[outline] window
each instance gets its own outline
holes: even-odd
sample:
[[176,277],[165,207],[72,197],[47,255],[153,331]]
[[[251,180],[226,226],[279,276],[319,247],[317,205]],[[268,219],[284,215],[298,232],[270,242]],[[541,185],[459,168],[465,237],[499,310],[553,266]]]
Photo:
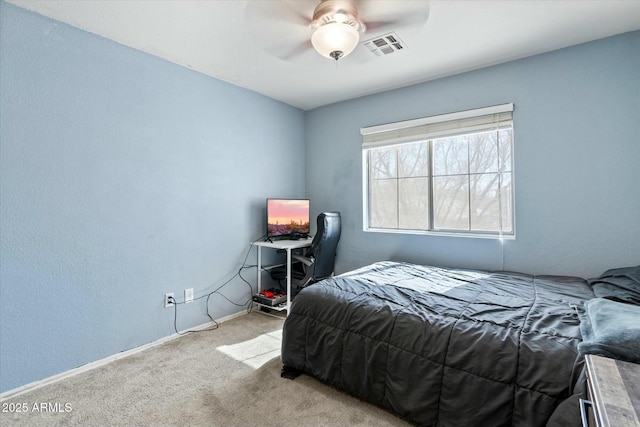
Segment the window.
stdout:
[[512,104],[503,105],[360,129],[363,137],[364,230],[371,231],[418,233],[442,233],[471,236],[494,237],[514,237],[513,196],[513,141]]

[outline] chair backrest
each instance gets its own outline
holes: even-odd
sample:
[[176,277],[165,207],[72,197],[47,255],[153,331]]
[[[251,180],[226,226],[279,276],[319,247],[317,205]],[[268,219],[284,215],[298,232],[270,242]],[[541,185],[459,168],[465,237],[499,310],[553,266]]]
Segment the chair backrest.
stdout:
[[312,280],[317,281],[331,276],[334,271],[334,263],[336,254],[336,250],[341,234],[341,217],[339,212],[323,212],[317,216],[317,229],[310,248],[306,254],[315,258]]

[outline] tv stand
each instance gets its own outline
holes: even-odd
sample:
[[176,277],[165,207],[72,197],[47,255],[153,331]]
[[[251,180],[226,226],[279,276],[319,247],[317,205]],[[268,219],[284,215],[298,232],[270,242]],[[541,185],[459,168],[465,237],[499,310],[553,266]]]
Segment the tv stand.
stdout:
[[269,248],[277,250],[285,250],[286,254],[286,269],[287,273],[286,280],[286,292],[287,296],[286,303],[283,307],[273,306],[266,306],[270,309],[279,310],[277,311],[287,310],[287,315],[288,315],[291,302],[291,250],[296,249],[303,248],[311,246],[312,240],[311,238],[303,238],[296,240],[281,240],[271,241],[270,239],[263,241],[253,242],[252,245],[257,247],[257,292],[259,293],[262,289],[261,283],[262,267],[262,248]]

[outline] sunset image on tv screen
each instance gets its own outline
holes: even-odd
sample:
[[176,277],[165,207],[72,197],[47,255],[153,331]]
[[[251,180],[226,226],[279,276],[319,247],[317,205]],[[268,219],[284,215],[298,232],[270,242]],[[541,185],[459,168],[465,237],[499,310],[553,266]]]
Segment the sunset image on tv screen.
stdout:
[[274,236],[288,235],[294,232],[297,232],[305,234],[309,234],[309,200],[296,200],[268,199],[267,204],[267,210],[268,216],[267,220],[268,226],[268,236]]

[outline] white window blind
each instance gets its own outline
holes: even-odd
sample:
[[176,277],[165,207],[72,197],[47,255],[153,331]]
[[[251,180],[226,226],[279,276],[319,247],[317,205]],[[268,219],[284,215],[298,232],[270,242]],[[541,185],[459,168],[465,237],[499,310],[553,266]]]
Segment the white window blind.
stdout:
[[499,106],[483,108],[456,113],[447,114],[371,127],[360,129],[363,136],[363,148],[368,148],[398,144],[420,140],[457,136],[463,134],[495,130],[512,126],[512,118],[513,104],[505,104]]
[[364,230],[369,231],[385,231],[415,233],[452,233],[457,235],[514,236],[513,201],[513,103],[496,106],[370,127],[361,129],[363,140],[363,196]]

